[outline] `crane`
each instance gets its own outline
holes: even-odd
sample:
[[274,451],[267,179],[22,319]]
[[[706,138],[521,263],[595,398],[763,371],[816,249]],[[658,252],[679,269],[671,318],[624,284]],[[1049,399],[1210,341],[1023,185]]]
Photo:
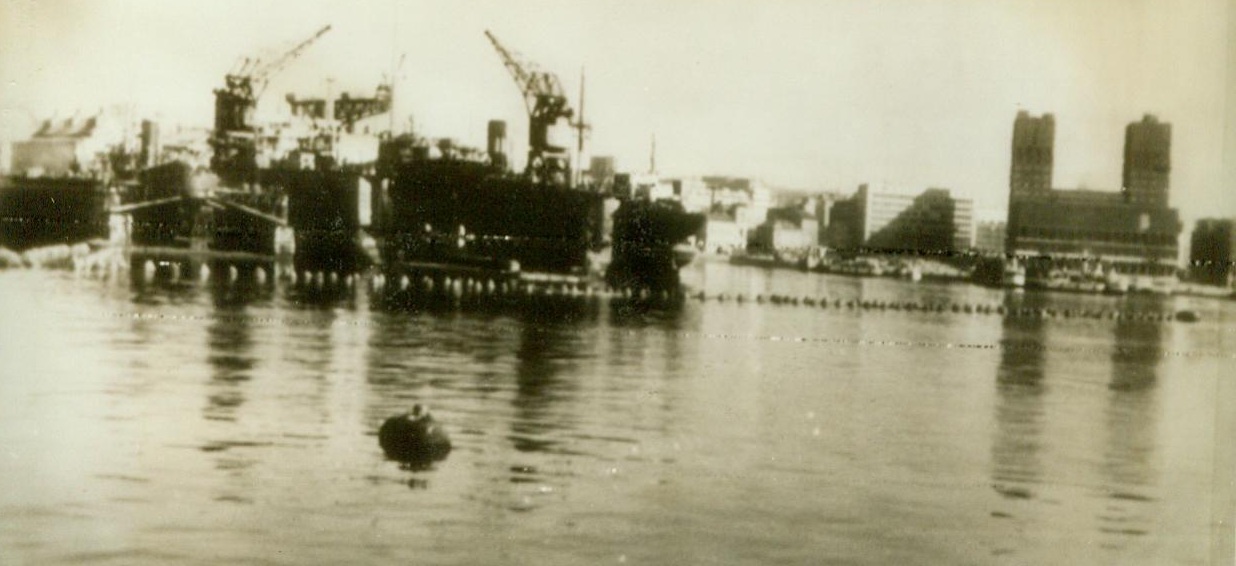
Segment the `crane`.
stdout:
[[570,120],[574,115],[558,77],[551,72],[541,70],[534,64],[506,48],[490,31],[486,30],[485,34],[499,55],[523,96],[526,109],[529,116],[529,146],[526,173],[535,180],[565,184],[570,180],[570,161],[567,148],[552,145],[549,139],[549,129],[563,118]]
[[272,61],[263,64],[260,58],[245,58],[225,76],[225,88],[215,90],[215,127],[211,142],[214,151],[211,161],[212,168],[227,182],[235,183],[253,179],[256,173],[256,148],[254,144],[252,117],[255,108],[271,77],[283,69],[332,28],[327,24],[310,37]]
[[270,78],[282,70],[331,29],[331,25],[326,25],[311,36],[274,60],[266,63],[262,62],[261,58],[245,58],[238,69],[226,76],[226,81],[229,89],[236,89],[235,92],[253,100],[260,98],[266,87]]
[[270,78],[282,70],[332,28],[327,24],[310,37],[272,61],[264,63],[260,58],[244,58],[225,77],[225,89],[216,90],[216,131],[218,135],[230,131],[248,131],[252,128],[249,123],[253,107],[264,91]]

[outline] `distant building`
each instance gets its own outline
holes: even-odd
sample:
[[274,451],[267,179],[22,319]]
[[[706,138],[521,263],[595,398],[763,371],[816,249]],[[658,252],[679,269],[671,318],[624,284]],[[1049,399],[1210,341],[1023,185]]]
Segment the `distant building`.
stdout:
[[687,212],[710,212],[712,204],[712,192],[702,178],[691,178],[675,179],[673,182],[675,195]]
[[1170,168],[1170,126],[1149,115],[1126,129],[1124,175],[1125,188],[1121,191],[1065,190],[1051,188],[1055,119],[1049,114],[1036,118],[1023,111],[1018,113],[1014,126],[1010,180],[1010,198],[1005,252],[1025,257],[1034,257],[1042,269],[1082,269],[1097,261],[1108,264],[1120,273],[1156,276],[1174,276],[1181,226],[1177,211],[1168,207],[1168,175]]
[[975,227],[973,201],[968,199],[952,197],[953,209],[952,213],[953,233],[953,251],[968,251],[974,249],[976,236]]
[[810,214],[816,218],[818,226],[817,246],[828,246],[828,235],[830,227],[830,220],[833,208],[837,203],[845,201],[848,197],[838,192],[829,191],[812,195],[804,199],[803,206],[808,209]]
[[1168,204],[1168,193],[1171,164],[1170,160],[1171,128],[1170,124],[1160,123],[1154,115],[1145,115],[1141,121],[1129,124],[1126,129],[1122,178],[1123,189],[1129,202],[1156,208],[1166,208]]
[[1005,250],[1006,222],[993,221],[995,222],[982,222],[977,224],[976,228],[975,249],[981,253],[990,254],[1004,254]]
[[704,230],[704,246],[707,251],[719,253],[729,253],[746,249],[748,241],[748,230],[740,226],[732,216],[721,213],[708,214]]
[[1015,120],[1012,143],[1012,162],[1010,180],[1010,193],[1015,196],[1045,194],[1052,190],[1055,124],[1053,115],[1049,113],[1037,118],[1030,116],[1026,111],[1020,111]]
[[798,204],[769,209],[766,220],[751,232],[748,243],[748,249],[764,252],[801,252],[817,247],[819,243],[819,224],[814,214],[814,208],[812,199],[807,199]]
[[767,212],[771,206],[771,191],[759,181],[747,178],[712,176],[704,176],[702,181],[710,193],[710,210],[733,210],[736,222],[745,229],[751,229],[766,221]]
[[10,166],[14,174],[37,176],[41,175],[56,176],[78,175],[108,169],[107,154],[109,150],[126,142],[125,122],[103,111],[89,116],[77,116],[65,119],[49,119],[41,123],[29,140],[13,143],[11,147]]
[[937,188],[928,189],[916,195],[902,191],[874,191],[864,183],[851,199],[834,202],[830,208],[828,226],[825,230],[825,238],[829,246],[838,250],[945,255],[968,250],[973,246],[974,233],[972,200],[952,197],[949,190]]
[[1236,272],[1233,268],[1236,254],[1236,223],[1233,219],[1201,219],[1197,223],[1191,237],[1190,256],[1190,274],[1196,282],[1214,285],[1231,285]]

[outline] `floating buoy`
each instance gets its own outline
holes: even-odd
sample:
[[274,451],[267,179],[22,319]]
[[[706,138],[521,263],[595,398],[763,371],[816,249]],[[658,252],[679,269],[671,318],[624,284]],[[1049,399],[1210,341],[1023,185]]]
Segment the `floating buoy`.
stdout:
[[444,459],[452,448],[449,436],[423,405],[417,404],[409,412],[389,418],[382,424],[378,432],[379,444],[389,458],[411,464],[426,464]]

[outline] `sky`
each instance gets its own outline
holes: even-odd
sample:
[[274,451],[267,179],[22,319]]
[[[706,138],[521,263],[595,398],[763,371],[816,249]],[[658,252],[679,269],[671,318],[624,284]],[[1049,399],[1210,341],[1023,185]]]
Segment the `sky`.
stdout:
[[329,89],[368,94],[386,73],[396,77],[396,112],[411,117],[419,133],[483,147],[487,120],[506,119],[518,163],[525,149],[526,119],[521,96],[483,32],[490,29],[505,45],[559,76],[577,108],[580,71],[586,72],[586,120],[591,123],[590,153],[615,156],[619,170],[646,171],[654,135],[657,169],[665,175],[727,174],[756,177],[775,187],[852,192],[860,182],[913,190],[940,186],[973,200],[981,217],[1000,218],[1007,204],[1010,140],[1016,111],[1056,114],[1055,186],[1118,190],[1125,125],[1151,113],[1173,125],[1172,201],[1190,226],[1196,217],[1236,216],[1236,162],[1236,136],[1236,2],[1221,0],[637,0],[397,2],[393,1],[0,0],[0,140],[22,139],[41,118],[125,103],[165,123],[210,123],[213,90],[239,57],[279,54],[329,23],[333,29],[272,81],[262,102],[267,108],[280,104],[286,92],[323,96]]

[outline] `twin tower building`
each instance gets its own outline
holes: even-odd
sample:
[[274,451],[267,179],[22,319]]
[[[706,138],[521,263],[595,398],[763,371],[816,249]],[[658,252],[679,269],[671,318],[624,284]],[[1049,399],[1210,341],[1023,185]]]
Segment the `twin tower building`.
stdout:
[[1013,132],[1006,252],[1020,258],[1036,258],[1041,266],[1066,270],[1087,269],[1103,266],[1127,275],[1174,276],[1178,253],[1178,238],[1182,227],[1177,210],[1169,208],[1171,126],[1150,115],[1126,127],[1121,190],[1056,189],[1052,185],[1054,154],[1055,120],[1051,113],[1035,117],[1024,111],[1018,113]]

